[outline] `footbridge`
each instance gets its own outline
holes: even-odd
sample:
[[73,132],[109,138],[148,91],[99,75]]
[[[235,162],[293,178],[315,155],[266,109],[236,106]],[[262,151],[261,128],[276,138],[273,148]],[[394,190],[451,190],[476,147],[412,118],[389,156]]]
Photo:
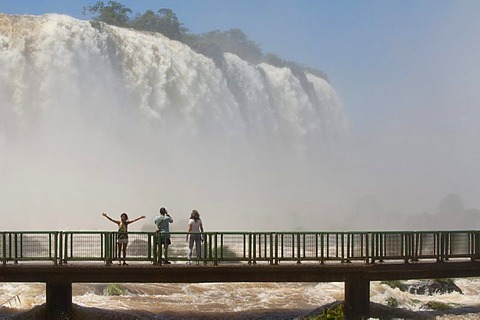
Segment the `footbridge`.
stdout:
[[480,277],[480,231],[338,232],[210,232],[202,234],[201,258],[189,264],[185,231],[168,233],[172,243],[168,250],[169,265],[164,262],[164,247],[159,245],[162,235],[152,232],[130,232],[126,260],[128,265],[119,265],[116,247],[117,232],[100,231],[0,231],[0,282],[46,282],[46,302],[48,319],[70,319],[72,312],[72,283],[96,283],[123,282],[152,283],[251,282],[345,282],[345,312],[348,319],[363,319],[369,316],[369,301],[370,281],[471,277]]

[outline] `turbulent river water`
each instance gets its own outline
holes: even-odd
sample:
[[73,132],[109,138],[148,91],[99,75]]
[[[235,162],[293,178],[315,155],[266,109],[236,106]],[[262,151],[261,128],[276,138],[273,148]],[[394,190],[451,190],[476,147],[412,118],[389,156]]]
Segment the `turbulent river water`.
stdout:
[[[126,289],[121,296],[106,295],[107,284],[73,284],[73,301],[78,314],[84,319],[178,319],[182,318],[201,319],[292,319],[309,313],[323,305],[343,300],[343,283],[209,283],[205,284],[121,284]],[[445,294],[423,295],[411,294],[378,282],[371,282],[371,302],[387,305],[387,301],[393,298],[398,302],[398,307],[420,313],[430,310],[425,306],[432,301],[445,303],[461,311],[456,314],[451,311],[439,311],[437,319],[480,319],[480,279],[455,279],[455,284],[463,291]],[[44,311],[45,295],[45,284],[3,283],[0,287],[0,301],[5,301],[18,294],[18,298],[13,299],[3,305],[0,310],[2,319],[33,319]]]

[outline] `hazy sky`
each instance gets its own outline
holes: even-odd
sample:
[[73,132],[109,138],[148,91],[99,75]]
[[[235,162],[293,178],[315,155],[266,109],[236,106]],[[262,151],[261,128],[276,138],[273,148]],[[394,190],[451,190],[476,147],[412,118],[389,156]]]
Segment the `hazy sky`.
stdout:
[[[414,118],[428,115],[441,126],[450,119],[431,111],[444,111],[432,106],[442,102],[461,104],[478,102],[477,92],[479,67],[477,61],[480,49],[478,43],[480,2],[475,0],[450,1],[440,0],[361,1],[299,0],[221,0],[173,0],[156,1],[150,0],[121,0],[120,2],[137,14],[149,9],[171,8],[182,23],[194,33],[240,28],[253,40],[260,44],[265,53],[274,53],[282,58],[318,68],[326,72],[343,101],[353,129],[364,130],[398,121],[399,116],[409,122]],[[50,0],[23,0],[9,1],[1,0],[0,12],[12,14],[28,14],[63,13],[82,19],[88,19],[82,13],[82,8],[96,1]],[[470,116],[466,115],[459,120],[469,122]]]
[[[388,189],[380,198],[387,202],[395,197],[390,206],[396,210],[412,210],[411,203],[424,198],[414,210],[435,211],[435,206],[442,197],[451,192],[462,194],[466,207],[480,207],[478,196],[480,192],[480,89],[480,44],[478,40],[480,33],[480,1],[412,0],[385,1],[277,0],[181,0],[173,1],[124,0],[118,1],[140,14],[149,9],[170,8],[191,32],[196,33],[234,28],[239,28],[260,45],[265,53],[274,53],[282,58],[323,70],[342,99],[352,132],[353,143],[359,151],[353,154],[353,166],[358,165],[360,174],[357,178],[368,177],[372,193]],[[10,1],[0,0],[0,13],[16,14],[64,13],[80,19],[89,19],[81,13],[83,7],[96,1],[50,0],[22,0]],[[369,193],[368,184],[362,192]]]

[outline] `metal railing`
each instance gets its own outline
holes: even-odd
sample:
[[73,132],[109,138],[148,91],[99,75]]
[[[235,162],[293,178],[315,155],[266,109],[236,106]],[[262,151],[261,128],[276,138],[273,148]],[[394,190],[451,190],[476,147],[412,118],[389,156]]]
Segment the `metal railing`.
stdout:
[[[367,264],[388,261],[400,261],[407,262],[424,260],[445,261],[452,259],[480,259],[480,231],[427,231],[395,232],[207,232],[202,234],[204,240],[201,247],[201,259],[197,262],[208,263],[246,263],[253,264],[262,263],[277,264],[281,262],[317,262],[322,263],[335,262],[348,263],[354,261],[359,261]],[[116,242],[117,232],[93,231],[0,231],[0,257],[4,265],[8,262],[18,263],[22,261],[50,261],[56,264],[63,264],[72,261],[97,261],[110,264],[119,259]],[[161,235],[154,232],[128,232],[129,242],[127,249],[127,261],[135,261],[161,264],[165,249],[159,245]],[[188,244],[185,239],[186,232],[170,232],[171,245],[168,250],[168,260],[176,262],[188,261]]]

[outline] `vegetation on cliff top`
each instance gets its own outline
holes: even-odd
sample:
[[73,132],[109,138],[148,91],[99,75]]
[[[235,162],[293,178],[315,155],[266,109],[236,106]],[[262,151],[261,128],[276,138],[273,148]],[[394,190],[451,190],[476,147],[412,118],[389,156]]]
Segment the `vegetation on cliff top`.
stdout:
[[247,35],[242,31],[236,28],[225,31],[216,30],[201,34],[194,34],[190,32],[171,9],[165,8],[160,8],[155,12],[152,10],[146,10],[143,14],[137,13],[133,15],[133,10],[116,1],[97,1],[96,3],[83,8],[83,15],[91,14],[95,22],[102,22],[110,25],[127,28],[132,28],[139,31],[156,32],[160,33],[173,40],[177,40],[191,47],[193,50],[214,60],[217,65],[223,64],[223,53],[228,52],[235,54],[244,60],[254,64],[265,62],[278,67],[287,67],[291,69],[293,73],[308,72],[328,81],[327,75],[323,72],[317,69],[304,66],[295,62],[284,60],[272,53],[264,54],[259,44],[252,40],[248,39]]

